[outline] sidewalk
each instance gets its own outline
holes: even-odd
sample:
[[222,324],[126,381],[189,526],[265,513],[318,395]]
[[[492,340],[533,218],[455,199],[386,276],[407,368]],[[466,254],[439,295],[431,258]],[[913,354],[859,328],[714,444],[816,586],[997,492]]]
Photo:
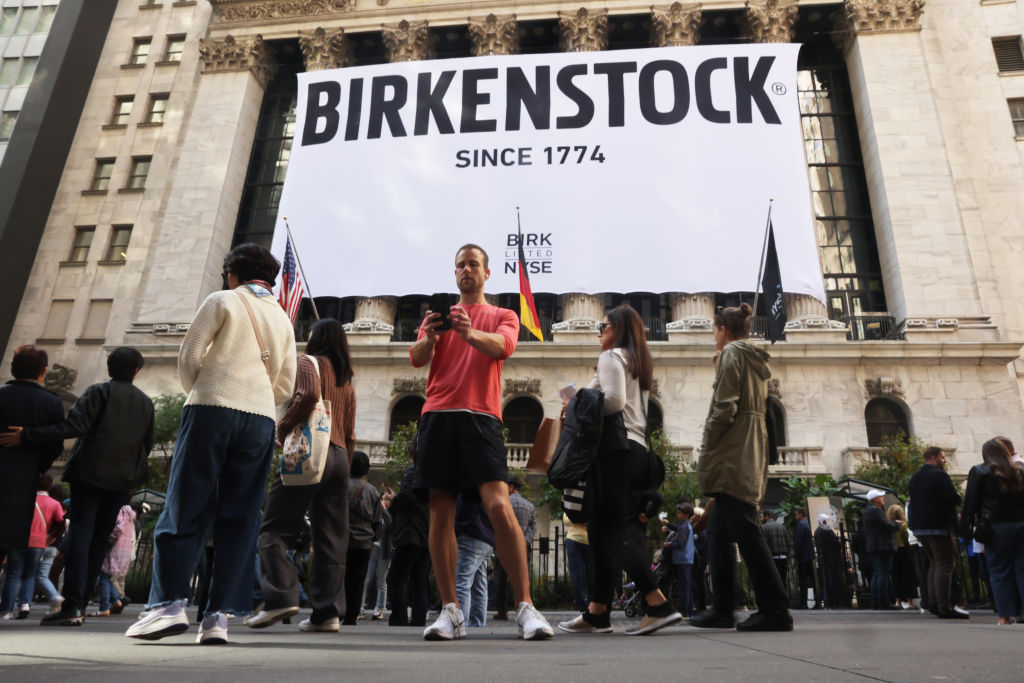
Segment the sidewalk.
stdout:
[[[309,613],[305,609],[289,624],[254,631],[232,620],[229,646],[196,646],[194,628],[186,634],[153,642],[127,640],[122,634],[140,610],[134,605],[121,616],[89,619],[83,628],[39,627],[40,605],[28,621],[0,622],[0,681],[169,681],[401,681],[677,681],[932,681],[1021,681],[1024,625],[997,627],[990,612],[973,612],[971,621],[943,621],[914,612],[795,611],[796,629],[793,633],[744,634],[734,631],[707,631],[681,625],[647,637],[627,637],[621,632],[630,621],[615,612],[615,633],[608,635],[571,635],[558,632],[552,641],[526,642],[517,640],[515,623],[491,621],[484,629],[471,629],[467,640],[449,643],[423,642],[420,628],[390,628],[383,623],[364,620],[335,634],[308,634],[298,631],[297,623]],[[546,614],[553,624],[574,615],[563,612]]]

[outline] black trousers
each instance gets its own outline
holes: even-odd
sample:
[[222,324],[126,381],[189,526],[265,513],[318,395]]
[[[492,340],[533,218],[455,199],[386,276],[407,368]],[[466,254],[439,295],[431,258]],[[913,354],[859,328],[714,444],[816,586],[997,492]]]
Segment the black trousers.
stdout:
[[316,624],[345,613],[346,597],[343,587],[345,583],[349,532],[348,527],[349,508],[348,503],[349,459],[346,449],[332,444],[329,449],[326,467],[320,483],[312,486],[285,486],[276,478],[270,493],[258,540],[258,549],[261,562],[260,585],[266,609],[300,606],[298,571],[287,553],[303,530],[305,513],[309,508],[311,521],[312,565],[309,598],[313,610],[312,621]]
[[594,464],[591,485],[594,497],[592,518],[588,526],[588,535],[594,562],[593,603],[611,605],[614,578],[624,569],[643,597],[658,588],[646,551],[627,530],[626,518],[629,513],[629,496],[634,487],[646,473],[646,446],[629,440],[629,451],[600,451]]
[[[394,549],[390,567],[386,579],[392,610],[389,620],[390,626],[425,626],[428,598],[428,578],[431,564],[428,546],[404,545]],[[412,610],[411,621],[408,615],[406,607],[411,603]],[[410,599],[406,600],[406,588],[408,584]]]
[[495,603],[494,608],[497,613],[507,613],[508,607],[509,582],[507,573],[500,561],[495,552],[494,557],[494,569]]
[[820,595],[815,583],[814,568],[814,561],[810,561],[798,560],[798,578],[800,594],[799,599],[799,609],[806,609],[808,589],[813,590],[815,607],[821,607],[821,602]]
[[109,537],[115,525],[119,510],[130,499],[130,491],[110,491],[102,490],[80,481],[74,481],[71,490],[71,500],[72,510],[65,553],[65,578],[63,588],[66,608],[85,609],[95,589],[103,561],[109,549]]
[[715,609],[724,612],[734,612],[736,601],[737,565],[732,545],[736,544],[747,567],[754,589],[759,611],[772,613],[788,610],[788,599],[758,520],[756,507],[725,494],[715,493],[709,517],[707,535],[707,544],[713,589],[713,605]]

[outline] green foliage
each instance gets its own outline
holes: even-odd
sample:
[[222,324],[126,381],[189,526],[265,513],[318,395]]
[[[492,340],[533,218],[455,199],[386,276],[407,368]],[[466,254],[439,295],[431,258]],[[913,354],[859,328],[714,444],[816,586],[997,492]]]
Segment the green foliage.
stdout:
[[186,398],[185,394],[178,393],[158,396],[154,400],[154,452],[150,459],[149,476],[143,487],[156,491],[166,492],[171,462],[175,443],[181,423],[181,417]]
[[795,509],[807,507],[807,497],[825,497],[838,495],[837,483],[830,474],[818,474],[813,480],[795,476],[785,479],[781,483],[785,491],[785,496],[781,502],[781,506],[784,512],[787,523],[791,524],[795,523]]
[[382,482],[384,486],[389,487],[397,491],[399,487],[402,473],[412,462],[412,449],[418,427],[418,422],[412,422],[405,425],[398,427],[389,443],[385,464],[383,470]]
[[572,595],[571,584],[567,574],[562,574],[557,581],[552,576],[536,576],[532,577],[530,592],[535,605],[540,609],[545,610],[572,609]]
[[546,476],[540,477],[540,494],[535,504],[539,506],[546,507],[550,514],[550,518],[554,521],[560,520],[563,514],[562,505],[562,491],[551,485]]
[[895,437],[884,437],[876,460],[861,464],[854,470],[853,478],[883,486],[892,490],[904,501],[909,497],[909,479],[923,464],[923,455],[926,445],[917,437],[908,438],[901,430]]
[[698,481],[695,464],[684,461],[681,452],[675,450],[662,429],[658,429],[652,433],[649,442],[650,449],[662,458],[666,469],[666,477],[660,491],[664,497],[666,508],[670,508],[670,517],[674,512],[675,504],[682,499],[689,500],[695,504],[701,492]]

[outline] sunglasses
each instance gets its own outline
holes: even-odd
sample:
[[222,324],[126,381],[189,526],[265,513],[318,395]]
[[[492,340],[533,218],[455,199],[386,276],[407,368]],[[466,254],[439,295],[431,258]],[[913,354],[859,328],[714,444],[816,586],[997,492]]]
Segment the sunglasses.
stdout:
[[612,323],[608,322],[599,322],[597,328],[598,326],[598,331],[599,335],[603,333],[606,328],[612,326]]

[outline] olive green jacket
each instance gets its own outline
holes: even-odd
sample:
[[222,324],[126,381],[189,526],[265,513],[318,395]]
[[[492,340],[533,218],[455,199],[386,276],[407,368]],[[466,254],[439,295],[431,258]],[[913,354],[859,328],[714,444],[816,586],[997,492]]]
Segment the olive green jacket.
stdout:
[[765,414],[767,395],[767,380],[771,375],[769,353],[747,341],[740,340],[728,343],[721,352],[717,364],[713,398],[705,425],[698,467],[698,477],[703,492],[707,495],[723,493],[755,506],[759,505],[765,491],[768,467],[768,444]]

